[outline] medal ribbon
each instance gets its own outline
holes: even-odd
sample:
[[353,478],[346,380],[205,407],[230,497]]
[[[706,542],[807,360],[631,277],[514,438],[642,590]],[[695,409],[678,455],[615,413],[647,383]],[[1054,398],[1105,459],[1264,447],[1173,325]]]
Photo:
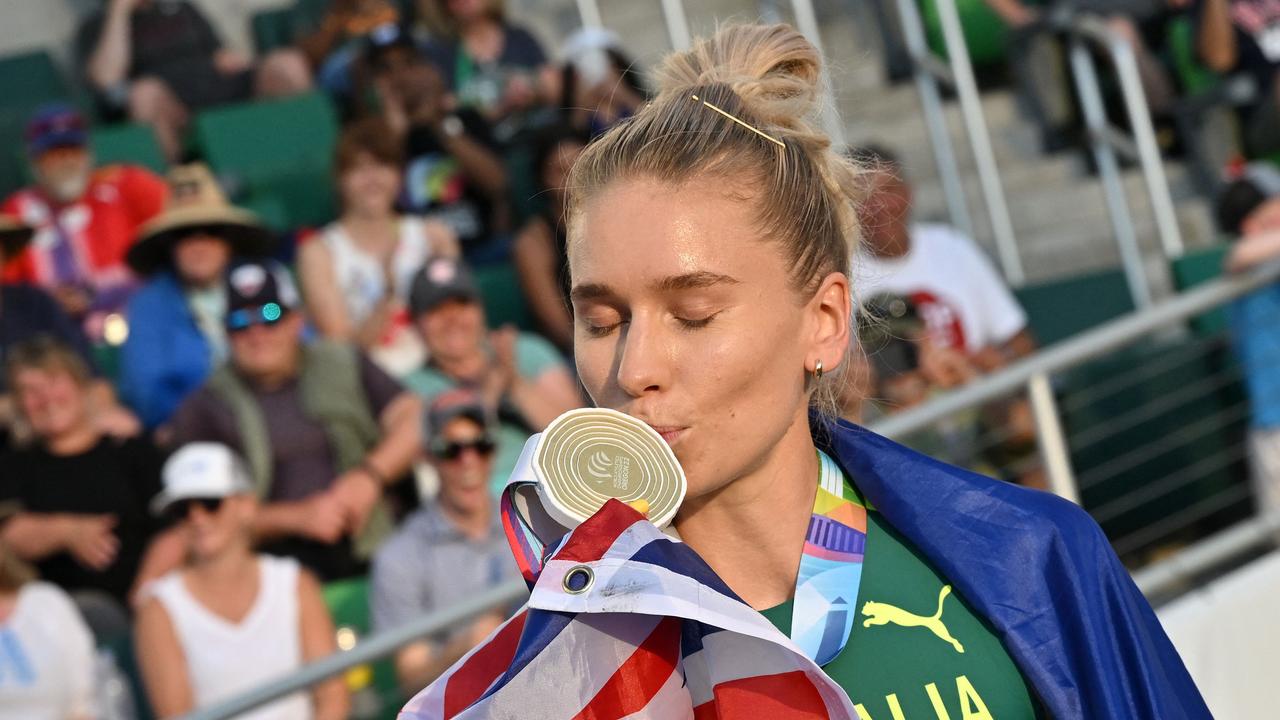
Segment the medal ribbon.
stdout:
[[[867,509],[848,485],[839,466],[825,453],[818,451],[820,467],[814,508],[808,527],[795,589],[790,639],[819,666],[831,662],[846,645],[854,622],[867,536]],[[530,465],[533,449],[538,439],[536,434],[529,440],[501,497],[502,524],[522,575],[532,588],[541,570],[544,557],[555,553],[557,546],[547,547],[515,500],[517,493],[537,485],[538,480]],[[525,499],[534,494],[525,492]]]

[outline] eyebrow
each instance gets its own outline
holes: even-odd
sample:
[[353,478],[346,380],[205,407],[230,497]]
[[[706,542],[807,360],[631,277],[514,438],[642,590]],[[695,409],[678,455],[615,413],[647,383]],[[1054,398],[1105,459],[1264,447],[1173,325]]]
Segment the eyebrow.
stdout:
[[[658,292],[670,292],[704,288],[722,284],[735,285],[741,282],[732,276],[708,271],[698,271],[663,278],[651,284],[651,288]],[[572,287],[570,294],[572,301],[584,301],[616,296],[616,292],[607,285],[599,283],[588,283]]]

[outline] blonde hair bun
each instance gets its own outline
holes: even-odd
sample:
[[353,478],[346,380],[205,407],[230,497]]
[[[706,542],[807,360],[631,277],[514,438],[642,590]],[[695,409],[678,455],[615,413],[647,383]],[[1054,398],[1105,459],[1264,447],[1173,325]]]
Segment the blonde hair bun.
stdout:
[[820,135],[815,126],[820,107],[822,59],[817,49],[799,32],[786,24],[764,25],[733,24],[721,27],[712,37],[698,39],[689,50],[670,54],[656,72],[660,97],[683,94],[694,88],[718,84],[727,85],[740,99],[746,112],[751,118],[785,134]]

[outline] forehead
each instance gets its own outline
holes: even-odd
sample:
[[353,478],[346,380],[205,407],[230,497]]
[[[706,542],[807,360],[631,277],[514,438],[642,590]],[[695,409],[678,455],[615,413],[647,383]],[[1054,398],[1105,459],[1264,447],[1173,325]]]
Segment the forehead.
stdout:
[[476,436],[481,434],[482,430],[481,426],[469,417],[461,416],[452,419],[446,424],[441,431],[441,436],[448,438],[466,438]]
[[674,184],[643,178],[616,181],[585,202],[570,231],[569,257],[573,284],[601,282],[616,285],[633,282],[646,283],[673,276],[699,272],[725,274],[743,281],[768,278],[785,280],[784,260],[777,243],[766,240],[758,226],[753,196],[737,193],[714,181]]

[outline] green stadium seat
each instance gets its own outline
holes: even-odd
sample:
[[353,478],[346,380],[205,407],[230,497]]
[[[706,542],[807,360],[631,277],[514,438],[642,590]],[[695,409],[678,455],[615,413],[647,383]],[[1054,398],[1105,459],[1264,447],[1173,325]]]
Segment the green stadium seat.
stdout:
[[277,48],[289,45],[294,39],[294,7],[289,7],[280,8],[261,11],[253,14],[250,21],[251,33],[257,53],[261,55]]
[[1049,345],[1135,310],[1123,270],[1109,269],[1102,271],[1023,287],[1016,290],[1015,295],[1028,314],[1030,328],[1041,346]]
[[483,298],[489,327],[499,327],[508,323],[526,331],[535,331],[535,326],[526,306],[518,275],[513,265],[509,263],[486,265],[473,268],[473,273]]
[[100,165],[123,163],[143,166],[159,174],[167,172],[167,163],[150,126],[135,124],[120,124],[96,129],[92,131],[90,140],[96,163]]
[[[977,66],[987,66],[1001,64],[1005,60],[1008,43],[1008,28],[1000,17],[982,0],[955,0],[964,31],[964,35],[972,63]],[[920,0],[921,13],[929,46],[935,55],[944,59],[948,57],[936,0]]]
[[[1192,252],[1171,261],[1171,270],[1177,290],[1182,291],[1222,275],[1225,257],[1229,249],[1229,245],[1220,245],[1206,249]],[[1191,326],[1198,334],[1207,335],[1224,331],[1227,325],[1225,312],[1220,308],[1192,319]]]
[[[348,687],[358,694],[372,689],[377,698],[376,707],[366,707],[364,703],[356,702],[351,716],[354,720],[394,720],[406,699],[399,688],[392,661],[388,658],[347,672]],[[356,638],[363,638],[371,632],[371,624],[369,606],[369,580],[365,578],[353,578],[325,584],[322,590],[323,596],[336,628],[340,634],[347,630],[354,632]]]
[[15,108],[31,109],[43,103],[58,100],[71,100],[74,96],[72,88],[60,71],[49,53],[42,50],[0,57],[0,96],[6,109]]
[[319,92],[287,99],[238,105],[206,111],[197,117],[194,131],[195,145],[217,174],[232,178],[242,184],[249,196],[275,195],[285,207],[291,227],[323,225],[334,218],[336,210],[332,173],[333,150],[338,133],[338,117],[328,98]]

